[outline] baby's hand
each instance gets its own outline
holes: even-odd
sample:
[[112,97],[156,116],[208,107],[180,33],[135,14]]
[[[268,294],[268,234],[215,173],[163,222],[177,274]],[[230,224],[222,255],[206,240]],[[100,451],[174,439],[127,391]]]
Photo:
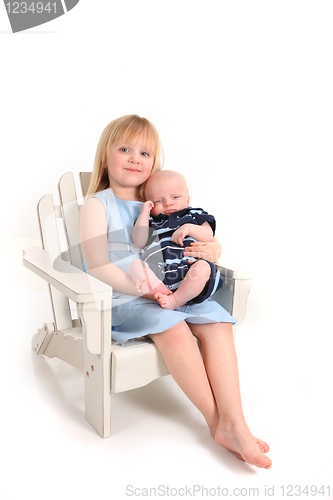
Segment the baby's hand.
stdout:
[[171,237],[171,241],[181,246],[183,246],[183,239],[188,235],[190,231],[189,226],[188,224],[185,224],[179,228],[175,231]]
[[154,207],[154,203],[151,201],[147,201],[142,204],[140,211],[141,214],[147,214],[149,217],[151,209]]

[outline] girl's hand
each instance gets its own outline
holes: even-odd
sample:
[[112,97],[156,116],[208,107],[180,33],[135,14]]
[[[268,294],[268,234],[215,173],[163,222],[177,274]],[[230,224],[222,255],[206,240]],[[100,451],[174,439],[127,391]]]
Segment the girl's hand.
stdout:
[[189,234],[190,230],[189,225],[187,224],[185,224],[179,228],[172,234],[171,239],[172,242],[177,244],[181,246],[183,246],[183,239]]
[[212,242],[198,242],[198,241],[190,243],[190,247],[185,247],[184,256],[188,256],[194,258],[199,258],[207,260],[211,262],[216,262],[221,255],[222,251],[221,245],[215,237]]
[[149,216],[150,214],[151,209],[154,207],[154,203],[151,201],[147,201],[142,204],[140,211],[141,214],[145,214]]

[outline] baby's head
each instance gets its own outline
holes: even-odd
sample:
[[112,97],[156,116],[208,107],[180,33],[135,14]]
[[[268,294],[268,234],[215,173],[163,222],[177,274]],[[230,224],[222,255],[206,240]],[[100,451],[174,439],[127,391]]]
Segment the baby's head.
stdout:
[[186,181],[182,175],[172,170],[160,170],[152,175],[148,180],[145,186],[145,199],[150,200],[155,204],[151,211],[151,215],[155,216],[161,213],[164,214],[169,214],[176,211],[184,209],[188,207],[190,198]]

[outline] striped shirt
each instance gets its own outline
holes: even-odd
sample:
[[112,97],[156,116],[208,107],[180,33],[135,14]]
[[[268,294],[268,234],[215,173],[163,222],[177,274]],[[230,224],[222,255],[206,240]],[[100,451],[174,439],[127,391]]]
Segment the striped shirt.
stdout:
[[183,247],[171,241],[171,237],[175,230],[185,224],[189,224],[201,225],[205,222],[209,223],[215,235],[215,218],[200,208],[196,208],[188,207],[188,208],[169,214],[160,214],[157,216],[150,216],[149,223],[151,231],[144,253],[141,257],[170,290],[178,288],[189,268],[188,260],[192,258],[183,255],[185,247],[195,240],[191,236],[186,236],[183,241]]

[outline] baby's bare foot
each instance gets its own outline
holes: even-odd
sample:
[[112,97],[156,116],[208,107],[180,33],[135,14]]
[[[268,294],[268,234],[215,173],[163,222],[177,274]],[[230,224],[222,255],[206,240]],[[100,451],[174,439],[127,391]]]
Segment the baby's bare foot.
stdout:
[[163,308],[173,310],[177,308],[178,306],[174,297],[173,293],[166,295],[162,293],[155,293],[154,296],[161,306]]
[[164,284],[152,273],[148,273],[139,277],[139,278],[136,282],[136,287],[138,291],[144,295],[158,293],[171,294],[172,292],[168,290]]
[[239,459],[256,466],[262,468],[270,469],[272,465],[272,461],[264,453],[268,452],[269,448],[268,444],[261,440],[254,437],[250,432],[246,425],[236,426],[224,426],[220,424],[217,428],[214,437],[217,443],[230,451]]
[[136,282],[136,287],[139,292],[143,294],[147,294],[152,292],[152,288],[150,280],[146,278],[146,276],[142,275]]

